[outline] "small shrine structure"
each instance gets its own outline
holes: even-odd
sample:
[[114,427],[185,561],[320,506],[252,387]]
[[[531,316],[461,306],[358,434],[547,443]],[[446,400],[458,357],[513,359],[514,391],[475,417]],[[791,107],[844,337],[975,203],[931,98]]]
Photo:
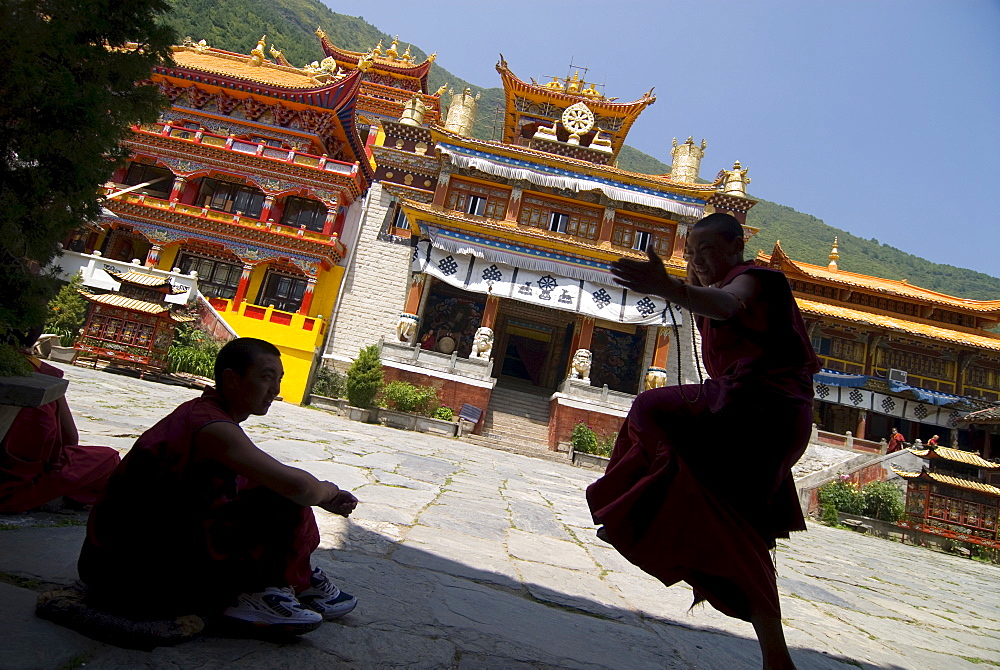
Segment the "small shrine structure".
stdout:
[[165,301],[166,295],[176,295],[187,291],[187,287],[176,287],[164,278],[137,271],[122,272],[108,268],[107,273],[121,284],[118,293],[95,294],[80,292],[92,304],[81,336],[74,346],[84,358],[92,359],[95,367],[102,358],[146,371],[164,372],[168,365],[167,355],[178,323],[192,321],[192,317],[175,314]]
[[925,449],[908,449],[912,453],[928,462],[919,473],[895,470],[896,474],[907,480],[907,488],[904,520],[899,523],[903,527],[921,531],[959,541],[968,542],[995,549],[1000,548],[1000,534],[997,529],[1000,516],[1000,488],[985,482],[987,474],[1000,472],[1000,464],[985,460],[976,453],[944,447],[933,447]]

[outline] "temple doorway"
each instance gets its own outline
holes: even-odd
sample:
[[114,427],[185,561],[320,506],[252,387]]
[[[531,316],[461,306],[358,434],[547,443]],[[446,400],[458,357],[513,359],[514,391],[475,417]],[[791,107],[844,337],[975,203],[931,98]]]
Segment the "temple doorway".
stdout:
[[547,373],[552,352],[553,336],[553,328],[544,325],[510,319],[505,326],[505,339],[500,377],[506,377],[530,382],[534,386],[547,386]]

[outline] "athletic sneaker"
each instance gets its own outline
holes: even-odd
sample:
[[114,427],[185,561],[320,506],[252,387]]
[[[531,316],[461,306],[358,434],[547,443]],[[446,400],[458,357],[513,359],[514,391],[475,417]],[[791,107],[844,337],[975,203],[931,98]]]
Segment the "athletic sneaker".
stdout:
[[236,604],[226,609],[223,614],[227,617],[251,624],[257,627],[276,627],[288,632],[303,633],[317,629],[322,622],[322,616],[312,609],[304,607],[295,596],[294,591],[289,587],[269,587],[263,591],[251,594],[243,593],[236,597]]
[[340,590],[337,586],[333,584],[322,570],[318,567],[313,570],[310,580],[312,586],[301,593],[297,596],[303,606],[321,615],[323,619],[330,620],[343,616],[352,611],[358,603],[357,598]]

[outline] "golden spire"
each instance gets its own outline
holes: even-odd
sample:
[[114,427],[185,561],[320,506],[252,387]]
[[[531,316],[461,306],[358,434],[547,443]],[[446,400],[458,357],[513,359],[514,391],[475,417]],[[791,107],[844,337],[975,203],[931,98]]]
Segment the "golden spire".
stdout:
[[382,56],[383,50],[382,40],[380,39],[377,45],[370,53],[374,56]]
[[408,44],[405,51],[399,59],[408,62],[412,61],[411,49],[411,45]]
[[265,59],[264,49],[266,40],[266,34],[259,39],[256,47],[251,52],[251,57],[248,63],[252,66],[261,66]]
[[386,56],[395,60],[398,56],[398,34],[393,40],[392,44],[386,51]]
[[579,93],[581,89],[581,81],[579,75],[579,71],[576,71],[571,79],[567,82],[566,93]]
[[831,251],[829,257],[830,261],[827,267],[829,271],[837,271],[838,267],[837,260],[839,259],[838,242],[838,237],[835,237]]

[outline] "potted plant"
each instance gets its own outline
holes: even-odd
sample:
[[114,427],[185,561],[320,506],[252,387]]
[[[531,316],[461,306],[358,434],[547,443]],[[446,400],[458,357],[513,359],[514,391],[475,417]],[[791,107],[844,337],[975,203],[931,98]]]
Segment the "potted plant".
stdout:
[[70,363],[74,360],[77,352],[73,347],[81,328],[85,322],[88,304],[79,292],[83,289],[82,276],[78,271],[59,291],[48,303],[48,317],[46,323],[46,331],[59,335],[59,346],[53,345],[49,356],[51,360]]
[[379,349],[378,345],[371,345],[360,350],[358,357],[348,369],[345,390],[348,401],[347,411],[349,419],[367,422],[377,417],[377,408],[372,409],[375,398],[383,384],[384,379]]
[[347,405],[347,400],[344,396],[346,379],[343,374],[332,368],[320,367],[317,371],[309,396],[308,403],[319,408],[331,410],[343,414]]

